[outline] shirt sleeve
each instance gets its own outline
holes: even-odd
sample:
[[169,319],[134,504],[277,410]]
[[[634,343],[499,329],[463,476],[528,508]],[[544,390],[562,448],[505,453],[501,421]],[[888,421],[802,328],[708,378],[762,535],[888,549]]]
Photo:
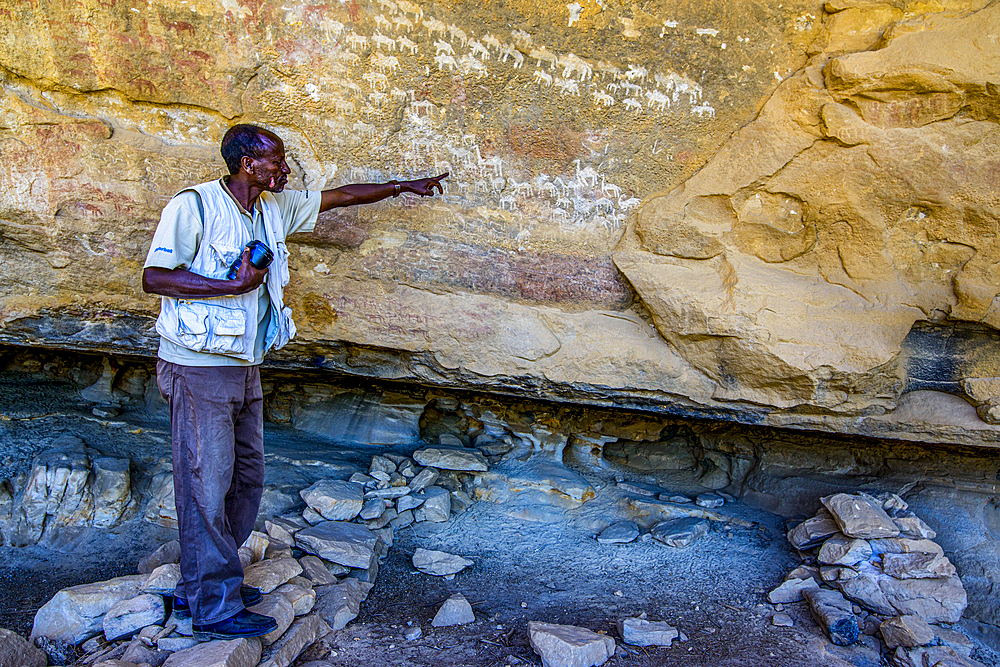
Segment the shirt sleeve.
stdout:
[[191,266],[196,255],[203,235],[203,223],[197,200],[198,194],[192,191],[184,191],[173,197],[161,213],[160,221],[156,229],[145,261],[144,268],[152,267],[170,269],[182,268],[186,269]]
[[273,193],[280,210],[286,236],[298,232],[310,232],[314,230],[318,217],[321,200],[321,191],[285,191],[278,193]]

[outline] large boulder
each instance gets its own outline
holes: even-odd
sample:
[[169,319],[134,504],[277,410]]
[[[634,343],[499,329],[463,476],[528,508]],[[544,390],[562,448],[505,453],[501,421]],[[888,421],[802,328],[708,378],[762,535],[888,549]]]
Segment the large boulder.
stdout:
[[136,597],[140,592],[146,580],[146,575],[133,575],[96,583],[79,585],[61,590],[35,613],[31,636],[32,641],[43,636],[58,642],[76,644],[102,632],[104,615],[119,602]]

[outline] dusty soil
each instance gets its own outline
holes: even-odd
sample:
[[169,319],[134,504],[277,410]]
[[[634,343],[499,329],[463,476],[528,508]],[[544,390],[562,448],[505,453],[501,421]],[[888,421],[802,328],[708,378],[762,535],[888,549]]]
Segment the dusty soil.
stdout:
[[[797,562],[784,537],[784,520],[736,501],[720,510],[752,526],[713,522],[710,533],[685,549],[674,549],[650,540],[624,545],[600,545],[595,539],[598,526],[621,518],[621,496],[612,479],[627,472],[610,468],[604,472],[582,471],[599,490],[596,499],[552,522],[525,521],[511,515],[524,510],[487,502],[477,503],[445,524],[422,524],[401,530],[356,621],[310,648],[298,661],[322,659],[333,665],[448,666],[541,665],[528,643],[528,620],[579,625],[618,638],[616,620],[645,613],[650,620],[666,620],[685,634],[670,647],[620,647],[608,665],[798,666],[887,664],[875,641],[846,649],[829,645],[802,603],[784,606],[795,627],[773,627],[766,595]],[[33,455],[59,434],[72,433],[103,454],[132,457],[136,488],[141,492],[152,466],[168,456],[169,428],[163,417],[135,410],[109,420],[95,417],[73,386],[0,373],[0,458],[8,477],[27,471]],[[0,548],[0,626],[28,634],[34,612],[60,588],[135,572],[137,559],[174,535],[137,517],[112,531],[86,531],[46,547]],[[324,475],[348,476],[381,449],[351,446],[269,424],[266,429],[270,507],[280,510],[296,501],[296,491]],[[451,581],[418,573],[409,562],[416,547],[445,550],[471,559],[476,563]],[[436,629],[429,624],[441,602],[459,591],[475,606],[475,624]],[[423,636],[410,642],[402,634],[409,623],[421,625]],[[988,665],[1000,664],[987,648],[981,645],[974,656]]]

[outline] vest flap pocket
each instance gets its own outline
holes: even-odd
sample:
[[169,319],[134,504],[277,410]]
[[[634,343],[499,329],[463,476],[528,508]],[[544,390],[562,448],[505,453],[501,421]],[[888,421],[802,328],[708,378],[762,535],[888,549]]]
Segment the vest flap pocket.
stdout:
[[232,246],[225,244],[212,242],[210,246],[212,250],[212,254],[218,264],[218,269],[223,267],[228,268],[241,254],[242,248]]
[[214,334],[222,336],[242,336],[246,330],[246,314],[243,310],[220,307],[213,308],[212,316],[214,320]]
[[208,310],[204,303],[185,301],[180,301],[177,306],[178,328],[178,333],[182,335],[203,335],[207,333],[208,329]]

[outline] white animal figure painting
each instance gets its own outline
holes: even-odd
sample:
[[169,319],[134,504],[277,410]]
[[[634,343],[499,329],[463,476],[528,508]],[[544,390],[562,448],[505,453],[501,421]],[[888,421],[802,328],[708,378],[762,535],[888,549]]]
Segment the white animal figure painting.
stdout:
[[612,107],[615,103],[615,98],[608,94],[600,91],[593,91],[592,95],[595,103],[605,107]]
[[691,113],[698,115],[699,118],[702,118],[707,115],[708,117],[713,118],[715,117],[715,110],[712,106],[705,104],[700,105],[691,107]]
[[625,74],[626,78],[630,81],[640,80],[644,82],[648,74],[648,71],[645,67],[637,65],[630,65]]
[[636,99],[631,98],[627,98],[623,100],[623,104],[628,110],[633,110],[637,113],[642,113],[642,105],[640,101]]
[[575,74],[579,72],[580,80],[583,81],[591,78],[593,70],[591,65],[586,61],[572,53],[568,53],[558,59],[558,64],[563,67],[563,77],[569,78]]
[[363,49],[368,45],[369,37],[355,33],[352,29],[346,36],[346,40],[349,47],[359,49]]
[[453,24],[449,24],[448,27],[449,34],[451,35],[452,39],[459,41],[462,45],[466,45],[469,39],[466,33],[459,27]]
[[511,33],[513,41],[520,46],[531,46],[533,39],[529,33],[518,29],[514,29]]
[[482,78],[488,75],[488,70],[485,64],[478,60],[471,54],[465,54],[458,61],[462,71],[468,74],[475,74],[477,77]]
[[553,85],[553,76],[541,70],[535,70],[533,77],[536,84],[544,84],[550,87]]
[[602,73],[605,77],[615,79],[622,79],[622,72],[620,68],[613,64],[606,61],[599,61],[597,65],[597,70]]
[[404,48],[408,50],[411,56],[418,53],[419,49],[418,45],[414,42],[408,38],[404,36],[397,37],[397,42],[401,53],[404,49]]
[[374,52],[370,59],[370,64],[377,70],[381,72],[389,71],[394,72],[399,69],[399,59],[395,56],[387,56],[379,52]]
[[429,37],[433,38],[435,34],[439,33],[444,37],[447,33],[447,25],[441,21],[436,19],[425,19],[422,23],[427,30]]
[[383,48],[393,52],[396,46],[396,42],[394,38],[386,36],[379,32],[375,32],[370,39],[376,48]]
[[494,49],[494,50],[499,51],[501,47],[501,43],[498,38],[488,33],[482,37],[482,43],[487,46]]
[[628,82],[622,82],[622,88],[632,95],[638,96],[642,95],[643,90],[641,86]]
[[555,87],[565,94],[579,95],[579,85],[577,81],[560,77],[556,77],[555,82]]
[[391,0],[378,0],[378,4],[384,11],[388,11],[390,15],[396,14],[398,11],[398,5]]
[[362,77],[370,86],[375,91],[384,91],[388,86],[388,80],[384,73],[377,72],[366,72]]
[[436,50],[436,54],[447,53],[445,54],[453,55],[455,54],[453,46],[449,43],[442,40],[438,40],[434,42],[434,44]]
[[660,111],[663,111],[670,106],[670,98],[659,90],[652,89],[646,92],[646,96],[649,106],[656,105]]
[[513,66],[516,68],[520,68],[524,61],[524,55],[512,44],[506,44],[501,48],[499,61],[504,64],[510,57],[513,61]]
[[388,30],[392,28],[392,22],[383,15],[379,13],[374,19],[378,30]]
[[446,69],[449,71],[455,71],[458,66],[454,56],[446,54],[441,54],[434,57],[434,61],[438,66],[440,72]]
[[541,67],[541,63],[543,60],[549,63],[550,69],[554,69],[558,60],[558,56],[544,46],[530,49],[528,55],[532,58],[536,58],[536,67]]
[[400,14],[394,17],[393,22],[397,31],[403,30],[408,31],[414,27],[413,22],[404,14]]
[[488,61],[490,58],[490,52],[483,43],[475,39],[470,39],[468,45],[471,50],[472,55]]

